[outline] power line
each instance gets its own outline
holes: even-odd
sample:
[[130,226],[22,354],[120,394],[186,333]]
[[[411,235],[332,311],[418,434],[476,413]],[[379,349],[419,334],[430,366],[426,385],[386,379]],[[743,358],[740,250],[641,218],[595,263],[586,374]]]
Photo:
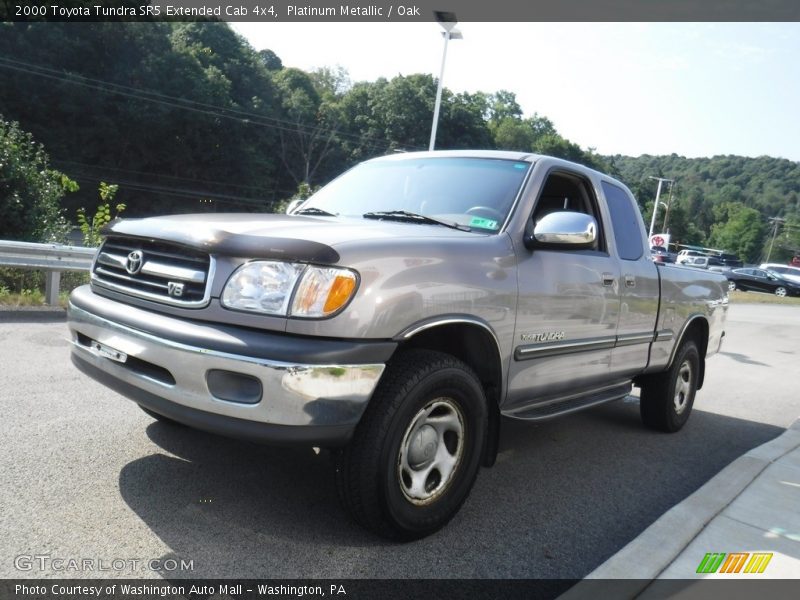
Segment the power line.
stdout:
[[[113,182],[132,190],[153,192],[161,194],[197,199],[213,199],[224,203],[242,205],[265,208],[267,204],[274,202],[274,193],[273,199],[244,197],[189,189],[154,185],[145,183],[113,179]],[[79,180],[86,180],[98,182],[107,180],[94,175],[83,173],[78,173],[73,176]]]
[[[365,144],[368,148],[385,150],[384,146],[378,146],[376,142],[383,142],[390,147],[392,142],[383,138],[376,138],[351,134],[334,129],[297,123],[235,108],[231,108],[168,95],[152,90],[135,88],[102,80],[60,71],[39,65],[0,56],[0,67],[93,89],[169,106],[173,108],[181,108],[204,114],[230,119],[246,124],[253,124],[293,133],[298,132],[312,134],[316,131],[325,132]],[[403,143],[405,147],[420,149],[424,148]]]
[[769,262],[774,243],[777,233],[779,227],[779,223],[784,223],[785,219],[780,218],[776,217],[771,217],[767,219],[773,223],[773,233],[769,248],[766,259],[766,262]]
[[141,171],[101,165],[95,165],[68,160],[60,159],[51,159],[52,164],[72,165],[102,171],[110,171],[133,174],[145,175],[160,178],[191,182],[205,183],[209,184],[235,188],[263,191],[264,187],[237,184],[216,180],[208,180],[191,177],[185,177],[165,174],[149,171]]

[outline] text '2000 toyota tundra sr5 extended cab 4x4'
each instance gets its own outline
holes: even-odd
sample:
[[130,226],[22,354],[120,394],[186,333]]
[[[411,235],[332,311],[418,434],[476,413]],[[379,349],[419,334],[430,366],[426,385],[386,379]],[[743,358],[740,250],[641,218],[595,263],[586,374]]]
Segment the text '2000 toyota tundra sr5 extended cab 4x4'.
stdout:
[[394,540],[421,537],[442,527],[464,503],[481,465],[491,466],[497,453],[500,416],[535,422],[627,396],[634,385],[641,388],[641,417],[647,426],[672,433],[685,425],[704,377],[706,358],[720,349],[728,302],[726,280],[717,273],[656,264],[650,258],[644,225],[635,200],[624,185],[603,174],[566,161],[522,153],[461,151],[405,154],[366,161],[342,175],[286,215],[222,214],[187,215],[118,221],[109,228],[91,270],[91,284],[74,290],[68,306],[74,361],[80,370],[138,403],[150,416],[225,435],[264,443],[302,444],[333,449],[337,488],[344,506],[358,523]]

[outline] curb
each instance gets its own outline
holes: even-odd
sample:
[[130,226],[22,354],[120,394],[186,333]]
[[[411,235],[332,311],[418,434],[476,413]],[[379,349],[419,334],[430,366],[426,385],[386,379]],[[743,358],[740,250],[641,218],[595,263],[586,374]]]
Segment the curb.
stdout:
[[[768,466],[800,446],[800,419],[797,419],[789,428],[776,438],[749,451],[732,462],[687,498],[671,508],[633,540],[588,575],[584,580],[629,580],[624,587],[626,592],[635,595],[642,591],[670,565],[699,533],[737,497]],[[559,598],[566,600],[573,600],[583,597],[588,590],[581,590],[584,583],[580,582]]]

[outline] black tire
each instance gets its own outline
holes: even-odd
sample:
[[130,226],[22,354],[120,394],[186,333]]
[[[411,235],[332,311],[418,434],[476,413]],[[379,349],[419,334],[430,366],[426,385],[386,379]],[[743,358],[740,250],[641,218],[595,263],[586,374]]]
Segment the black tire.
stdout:
[[339,497],[344,507],[358,524],[383,537],[403,541],[421,538],[440,529],[456,514],[467,497],[476,478],[487,437],[488,413],[484,391],[476,375],[465,363],[447,354],[425,350],[412,350],[398,355],[388,366],[348,446],[335,455],[336,483]]
[[138,405],[141,410],[149,416],[161,422],[176,426],[182,426],[181,424],[171,419],[153,411],[141,405]]
[[640,398],[640,412],[643,423],[650,428],[670,433],[679,431],[686,423],[691,413],[699,376],[700,360],[697,344],[694,340],[690,339],[683,342],[677,353],[671,366],[667,371],[649,377],[642,383]]

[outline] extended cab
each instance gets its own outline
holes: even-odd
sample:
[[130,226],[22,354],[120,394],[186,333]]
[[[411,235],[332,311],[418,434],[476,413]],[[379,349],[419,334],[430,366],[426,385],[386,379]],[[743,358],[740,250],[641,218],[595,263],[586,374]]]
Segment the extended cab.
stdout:
[[357,523],[395,540],[422,537],[445,525],[466,499],[480,467],[494,464],[502,416],[535,422],[625,397],[638,385],[642,420],[651,428],[674,433],[686,423],[704,376],[707,360],[721,345],[728,302],[726,281],[720,274],[653,263],[638,206],[626,186],[599,172],[559,159],[522,153],[456,151],[398,155],[362,162],[287,214],[204,214],[124,220],[112,224],[91,268],[91,284],[74,290],[69,305],[73,363],[83,372],[133,400],[155,418],[256,442],[306,445],[333,449],[339,497]]

